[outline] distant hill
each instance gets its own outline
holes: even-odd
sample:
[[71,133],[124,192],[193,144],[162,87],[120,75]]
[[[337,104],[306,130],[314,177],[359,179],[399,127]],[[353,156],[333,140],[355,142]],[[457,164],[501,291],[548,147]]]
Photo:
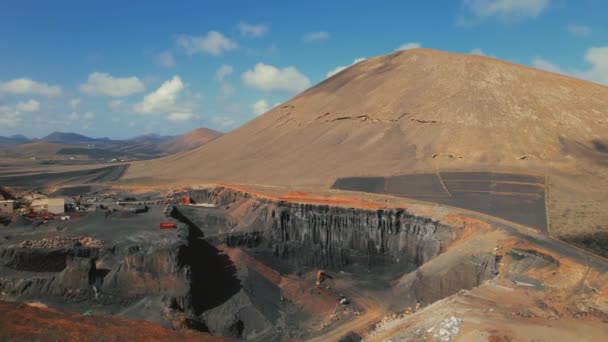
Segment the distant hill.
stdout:
[[94,138],[71,132],[54,132],[40,139],[29,139],[22,135],[15,135],[8,137],[0,137],[0,157],[19,158],[33,158],[45,160],[62,160],[66,159],[84,161],[88,160],[107,161],[113,159],[124,159],[128,160],[141,159],[151,159],[189,150],[200,146],[218,137],[222,133],[206,128],[199,128],[179,136],[165,136],[154,133],[142,135],[123,140],[114,140],[107,138]]
[[19,134],[15,135],[13,135],[8,137],[0,136],[0,144],[18,144],[30,142],[31,140],[23,135]]
[[149,133],[151,134],[147,134],[138,136],[128,139],[129,141],[138,142],[158,142],[170,140],[175,138],[177,137],[171,136],[162,136],[158,134],[154,133]]
[[54,132],[40,139],[42,141],[47,142],[68,144],[89,143],[101,142],[104,143],[111,142],[110,138],[94,138],[88,137],[80,134],[74,133]]

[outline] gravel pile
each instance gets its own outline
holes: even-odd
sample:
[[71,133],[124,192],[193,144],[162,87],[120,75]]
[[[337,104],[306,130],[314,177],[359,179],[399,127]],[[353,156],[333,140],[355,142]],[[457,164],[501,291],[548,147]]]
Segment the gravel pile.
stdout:
[[56,248],[77,247],[81,246],[88,247],[99,248],[103,247],[104,242],[100,240],[91,237],[83,236],[78,237],[59,237],[45,238],[38,240],[29,240],[23,241],[20,245],[21,248]]

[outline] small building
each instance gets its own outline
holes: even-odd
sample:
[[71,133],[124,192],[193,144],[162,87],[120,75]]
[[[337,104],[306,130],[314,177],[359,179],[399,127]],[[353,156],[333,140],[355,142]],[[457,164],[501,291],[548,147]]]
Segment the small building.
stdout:
[[16,201],[12,200],[1,200],[0,203],[0,214],[4,214],[11,215],[16,207]]
[[62,198],[49,198],[45,199],[34,200],[30,206],[34,211],[39,212],[45,212],[56,214],[60,214],[64,213],[65,209],[65,200]]

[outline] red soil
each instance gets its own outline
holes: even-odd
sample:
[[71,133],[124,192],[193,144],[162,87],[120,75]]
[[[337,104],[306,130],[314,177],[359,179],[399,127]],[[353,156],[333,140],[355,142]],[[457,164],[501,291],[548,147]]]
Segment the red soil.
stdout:
[[0,340],[42,340],[75,341],[122,340],[137,341],[218,341],[231,341],[225,338],[212,336],[208,334],[189,331],[174,331],[150,322],[109,316],[83,316],[82,314],[63,311],[47,308],[34,307],[24,304],[0,301]]

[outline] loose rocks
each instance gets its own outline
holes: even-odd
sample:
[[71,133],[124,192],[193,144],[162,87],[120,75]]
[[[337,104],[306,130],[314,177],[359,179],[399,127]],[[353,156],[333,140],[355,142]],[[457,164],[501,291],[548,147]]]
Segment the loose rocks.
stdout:
[[58,248],[75,247],[82,246],[86,247],[99,248],[103,247],[104,243],[103,241],[90,237],[59,237],[45,238],[38,240],[29,240],[23,241],[20,245],[21,248]]

